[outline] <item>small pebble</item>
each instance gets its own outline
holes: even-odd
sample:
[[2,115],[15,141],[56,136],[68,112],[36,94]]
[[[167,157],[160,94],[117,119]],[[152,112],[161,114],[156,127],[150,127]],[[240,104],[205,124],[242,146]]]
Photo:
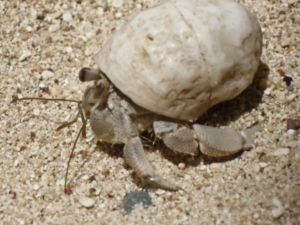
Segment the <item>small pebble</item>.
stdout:
[[41,187],[38,186],[40,185],[36,183],[36,184],[33,185],[33,189],[36,190],[37,190]]
[[261,179],[260,176],[255,176],[254,179],[258,182],[260,182]]
[[114,107],[114,105],[110,103],[108,104],[108,108],[112,110]]
[[289,130],[291,129],[296,130],[300,129],[300,119],[298,118],[290,118],[288,119],[287,120],[287,129]]
[[286,145],[287,147],[294,148],[299,146],[299,141],[297,140],[295,141],[291,141],[286,143]]
[[33,115],[38,116],[40,115],[40,110],[36,108],[33,110]]
[[289,102],[291,102],[296,98],[296,94],[294,93],[292,94],[288,96],[287,96],[286,100]]
[[54,32],[58,30],[59,30],[60,26],[60,24],[54,24],[49,27],[49,32]]
[[278,198],[274,197],[272,200],[273,204],[277,207],[275,208],[273,208],[272,211],[272,216],[275,218],[279,218],[284,212],[284,206],[283,208],[282,204]]
[[46,80],[54,76],[54,73],[48,70],[44,70],[41,75],[44,81],[45,80]]
[[273,132],[274,130],[273,122],[270,118],[269,121],[266,127],[269,132]]
[[264,168],[268,166],[268,164],[264,162],[259,162],[259,166],[262,168]]
[[72,16],[70,12],[65,12],[62,17],[64,21],[69,22],[73,21],[72,20]]
[[15,160],[13,165],[15,166],[13,167],[17,167],[19,164],[19,160]]
[[104,8],[98,8],[97,10],[97,14],[100,18],[104,13]]
[[271,154],[275,156],[288,155],[289,153],[289,148],[278,148]]
[[66,144],[70,144],[72,142],[72,138],[66,138],[65,141]]
[[254,213],[253,217],[254,219],[258,219],[259,218],[259,214],[258,213]]
[[296,132],[294,131],[296,130],[290,129],[286,132],[290,135],[295,135]]
[[254,164],[253,169],[256,173],[260,172],[260,168],[261,169],[259,165],[260,164]]
[[44,83],[40,83],[39,86],[40,89],[42,89],[46,87]]
[[72,51],[72,47],[68,46],[65,48],[65,52],[67,53],[71,53]]
[[62,12],[58,11],[57,12],[51,13],[50,16],[52,19],[58,19],[62,16]]
[[101,190],[102,189],[96,188],[93,188],[89,189],[90,196],[98,196],[100,194]]
[[85,175],[83,176],[82,177],[83,180],[88,180],[90,176],[89,175]]
[[200,171],[206,170],[207,166],[206,168],[206,165],[201,165],[199,169],[202,170]]
[[288,37],[283,37],[283,38],[280,43],[281,46],[284,47],[288,47],[290,45],[291,39]]
[[22,54],[19,59],[20,62],[23,61],[31,56],[31,51],[28,50],[24,50]]
[[79,200],[80,204],[87,208],[88,208],[92,207],[95,203],[95,200],[93,198],[89,198],[84,196],[80,196],[82,197],[79,197]]
[[266,95],[270,95],[274,87],[275,86],[271,86],[271,87],[266,88],[264,92]]
[[216,171],[220,171],[220,170],[222,166],[222,164],[220,163],[212,163],[210,166],[211,169]]
[[187,193],[183,190],[178,190],[178,193],[182,196],[183,196]]
[[152,206],[152,201],[150,196],[148,192],[142,191],[134,191],[126,194],[123,200],[122,204],[122,208],[125,210],[126,214],[130,214],[137,204],[142,204],[145,209],[147,209],[151,204]]
[[121,7],[123,4],[123,0],[113,0],[112,2],[112,6],[116,8]]
[[102,7],[104,12],[108,9],[108,4],[107,0],[104,0],[103,3]]
[[87,39],[89,39],[96,35],[94,31],[88,31],[90,32],[86,32],[85,37],[86,35]]
[[32,32],[33,30],[34,29],[30,26],[27,26],[26,29],[27,32]]
[[56,205],[55,203],[52,207],[52,209],[53,213],[60,212],[63,210],[63,205],[58,203]]
[[156,192],[157,195],[162,195],[166,193],[166,191],[161,189],[158,189]]
[[185,165],[186,167],[185,163],[179,163],[178,166],[178,168],[182,170],[185,169]]
[[118,19],[120,19],[121,18],[123,14],[120,12],[119,12],[115,14],[115,18]]
[[286,20],[286,16],[283,14],[282,14],[278,17],[277,21],[278,19],[278,22],[284,22]]
[[289,4],[293,4],[297,2],[299,0],[287,0],[288,5]]

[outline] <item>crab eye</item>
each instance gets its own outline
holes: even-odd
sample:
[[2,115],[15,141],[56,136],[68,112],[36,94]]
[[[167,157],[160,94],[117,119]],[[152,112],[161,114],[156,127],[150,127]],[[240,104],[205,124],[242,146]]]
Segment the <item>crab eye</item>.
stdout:
[[84,82],[89,81],[91,81],[99,79],[100,77],[101,72],[99,70],[91,68],[90,68],[85,67],[81,69],[79,73],[79,77],[80,81]]

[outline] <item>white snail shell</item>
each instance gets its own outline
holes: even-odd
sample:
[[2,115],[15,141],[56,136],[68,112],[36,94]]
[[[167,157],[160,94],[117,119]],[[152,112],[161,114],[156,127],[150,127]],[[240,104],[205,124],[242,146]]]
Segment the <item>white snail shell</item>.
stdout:
[[201,116],[205,111],[217,103],[231,99],[238,95],[251,84],[259,63],[262,50],[262,35],[260,26],[256,18],[246,9],[234,0],[165,0],[158,5],[143,11],[138,14],[131,20],[120,28],[104,46],[96,56],[97,65],[107,76],[115,86],[138,105],[158,114],[173,118],[185,120],[194,120]]

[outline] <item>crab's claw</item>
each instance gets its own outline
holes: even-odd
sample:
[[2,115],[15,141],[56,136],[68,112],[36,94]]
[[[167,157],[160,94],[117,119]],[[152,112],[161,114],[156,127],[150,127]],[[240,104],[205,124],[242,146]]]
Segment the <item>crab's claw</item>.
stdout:
[[166,180],[154,172],[154,171],[150,163],[146,157],[143,147],[142,143],[139,137],[133,137],[125,144],[124,151],[124,158],[126,163],[132,167],[132,168],[141,179],[143,184],[152,187],[159,188],[167,190],[174,191],[181,189],[176,185]]
[[224,129],[205,126],[196,124],[193,127],[200,141],[201,152],[206,155],[215,157],[219,157],[231,155],[238,152],[242,150],[248,150],[253,146],[254,142],[252,138],[253,134],[261,129],[261,125],[257,124],[241,132],[239,132],[232,128],[224,128]]

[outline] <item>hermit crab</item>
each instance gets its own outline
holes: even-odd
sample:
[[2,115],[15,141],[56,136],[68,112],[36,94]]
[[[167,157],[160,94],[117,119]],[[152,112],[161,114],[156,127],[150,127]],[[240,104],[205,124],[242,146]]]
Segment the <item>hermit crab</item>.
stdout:
[[90,121],[91,128],[96,138],[103,142],[115,144],[119,143],[124,144],[124,159],[141,179],[144,184],[170,190],[177,190],[178,186],[171,183],[156,174],[146,157],[140,135],[144,131],[153,130],[157,138],[162,139],[167,147],[177,152],[193,155],[197,155],[200,149],[202,153],[211,156],[226,156],[251,147],[253,142],[251,136],[260,126],[255,126],[239,132],[231,128],[222,129],[203,126],[194,122],[208,109],[217,103],[231,99],[238,95],[251,84],[259,63],[262,50],[262,33],[257,19],[245,8],[233,0],[167,0],[154,7],[144,10],[119,29],[113,36],[102,48],[96,56],[97,69],[89,68],[82,68],[79,74],[80,81],[94,81],[95,85],[87,89],[84,95],[82,107]]
[[166,180],[154,171],[145,154],[140,134],[146,131],[153,131],[156,137],[162,140],[169,149],[185,154],[196,155],[201,151],[204,155],[221,157],[230,155],[240,151],[250,149],[253,143],[252,136],[260,127],[254,126],[240,132],[232,128],[215,128],[197,124],[196,120],[211,107],[216,104],[236,97],[251,84],[258,66],[262,50],[262,34],[260,26],[255,16],[234,0],[166,0],[153,7],[142,11],[120,28],[102,48],[96,56],[97,69],[84,67],[80,70],[79,77],[82,82],[94,81],[93,85],[86,90],[81,105],[86,118],[90,120],[91,128],[96,138],[102,142],[113,144],[124,144],[124,160],[136,173],[141,180],[143,184],[169,190],[179,190],[178,186]]

